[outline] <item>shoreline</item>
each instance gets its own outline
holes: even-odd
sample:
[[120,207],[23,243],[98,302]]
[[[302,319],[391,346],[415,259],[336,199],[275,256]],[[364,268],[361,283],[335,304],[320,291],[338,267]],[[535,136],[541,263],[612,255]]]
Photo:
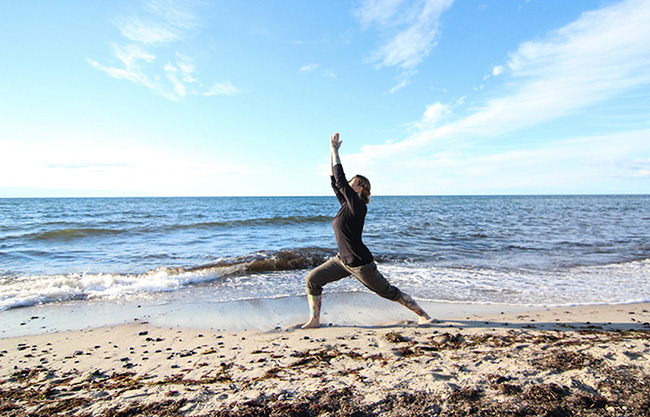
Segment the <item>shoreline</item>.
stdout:
[[[305,296],[220,302],[200,301],[177,294],[171,293],[149,300],[123,301],[74,301],[11,309],[0,312],[0,318],[3,324],[0,328],[0,338],[95,328],[141,322],[145,321],[156,326],[189,328],[212,331],[218,330],[232,332],[251,330],[266,331],[278,328],[288,328],[304,322],[308,319],[308,303]],[[373,327],[387,324],[404,324],[415,319],[415,315],[397,303],[382,299],[374,294],[358,292],[324,294],[321,320],[324,325]],[[465,316],[537,310],[545,307],[537,307],[494,304],[479,304],[418,301],[433,318],[448,319]]]
[[75,330],[0,338],[0,408],[9,416],[22,416],[28,413],[106,416],[129,411],[150,415],[229,416],[284,414],[289,415],[345,415],[356,411],[371,415],[475,415],[490,409],[496,414],[520,415],[587,412],[591,415],[646,415],[650,400],[650,303],[567,307],[461,314],[430,326],[417,327],[412,320],[399,319],[372,325],[340,324],[302,331],[291,326],[270,330],[229,331],[202,329],[195,326],[166,326],[151,320]]

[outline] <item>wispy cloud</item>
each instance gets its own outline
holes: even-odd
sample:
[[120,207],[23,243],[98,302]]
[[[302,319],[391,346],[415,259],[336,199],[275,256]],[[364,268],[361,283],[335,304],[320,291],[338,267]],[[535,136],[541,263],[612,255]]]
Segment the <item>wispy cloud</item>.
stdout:
[[[650,28],[650,1],[628,0],[591,12],[585,13],[576,21],[550,34],[543,40],[522,43],[518,49],[508,56],[505,68],[493,71],[494,75],[507,75],[505,80],[508,93],[493,97],[464,117],[431,127],[422,122],[422,130],[403,140],[391,144],[367,146],[354,158],[356,163],[370,166],[376,163],[399,160],[403,163],[424,162],[441,163],[441,150],[453,148],[459,153],[454,158],[461,158],[470,151],[488,153],[488,144],[496,149],[501,136],[551,120],[576,114],[580,110],[598,104],[603,104],[628,92],[650,85]],[[439,114],[445,105],[434,105],[427,110],[423,120]],[[596,155],[587,151],[592,158],[607,158],[606,146],[598,146],[604,153]],[[571,150],[588,149],[589,144],[584,142]],[[637,175],[641,176],[646,167],[637,169]],[[533,146],[522,142],[521,149]],[[548,140],[549,148],[558,145]],[[635,140],[632,145],[639,146],[641,142]]]
[[315,71],[319,69],[321,65],[317,64],[310,64],[302,67],[300,69],[301,72],[305,72],[306,73]]
[[400,76],[397,84],[396,84],[389,90],[389,94],[393,94],[410,84],[410,77],[406,76]]
[[450,112],[450,107],[438,102],[434,104],[427,106],[422,122],[424,123],[424,126],[428,126],[435,125],[445,120],[448,116]]
[[417,67],[429,54],[435,45],[439,32],[439,18],[452,4],[454,0],[365,0],[360,8],[356,11],[356,15],[364,29],[375,27],[383,41],[371,55],[370,60],[377,68],[390,67],[398,67],[400,72],[397,78],[397,83],[389,92],[394,93],[409,84],[410,78],[417,73]]
[[115,57],[122,63],[122,68],[104,66],[93,60],[87,59],[88,63],[92,66],[105,72],[111,76],[118,79],[124,79],[151,88],[155,87],[145,72],[144,66],[154,63],[156,58],[155,56],[147,52],[138,45],[128,45],[124,46],[113,44],[113,50]]
[[124,38],[112,44],[113,54],[119,65],[117,66],[105,65],[96,60],[88,58],[87,63],[117,79],[124,79],[151,89],[159,94],[172,100],[179,100],[189,95],[211,96],[236,94],[238,90],[230,82],[212,83],[207,88],[195,75],[195,66],[191,58],[173,50],[173,46],[179,41],[187,40],[193,30],[199,27],[198,20],[193,11],[193,1],[155,0],[144,1],[140,14],[117,18],[114,23]]
[[201,95],[207,96],[211,96],[232,95],[238,93],[238,89],[233,86],[230,82],[225,83],[216,83],[211,86],[206,92],[201,93]]
[[330,69],[324,68],[319,64],[309,64],[300,68],[301,73],[316,73],[324,78],[336,78],[336,74]]
[[505,68],[502,66],[494,66],[493,69],[492,74],[493,76],[497,76],[501,74],[505,71]]
[[147,44],[162,44],[182,40],[188,31],[192,30],[198,26],[197,20],[192,10],[192,4],[188,2],[175,1],[169,0],[149,0],[144,6],[144,12],[142,16],[133,16],[117,18],[115,23],[123,36],[132,41]]
[[194,12],[194,8],[197,3],[192,0],[149,0],[145,5],[145,7],[151,14],[160,18],[165,22],[175,28],[182,29],[190,29],[197,26],[197,19]]
[[117,25],[122,35],[128,39],[133,41],[145,44],[158,44],[167,43],[179,40],[182,34],[182,31],[172,26],[162,26],[156,23],[144,22],[137,18],[133,18],[129,19],[124,19],[116,24]]

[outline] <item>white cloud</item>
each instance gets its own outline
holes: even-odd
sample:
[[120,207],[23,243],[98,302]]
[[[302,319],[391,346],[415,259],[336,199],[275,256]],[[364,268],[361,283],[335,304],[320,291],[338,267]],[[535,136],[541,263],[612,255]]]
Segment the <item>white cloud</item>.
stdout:
[[[238,90],[230,83],[214,83],[207,90],[195,75],[195,66],[191,58],[177,52],[171,52],[171,46],[178,41],[187,40],[190,31],[198,27],[198,23],[192,8],[195,2],[178,0],[147,0],[141,15],[133,15],[116,19],[116,25],[127,42],[122,44],[114,43],[113,48],[114,55],[122,66],[112,66],[100,64],[97,60],[87,59],[89,64],[117,79],[124,79],[146,87],[171,100],[178,101],[190,95],[212,96],[237,94]],[[155,54],[150,50],[156,50]]]
[[502,74],[505,71],[505,67],[503,66],[494,66],[492,72],[492,76],[498,76]]
[[181,33],[178,29],[169,26],[165,26],[155,23],[147,23],[143,22],[138,18],[133,18],[131,19],[127,19],[118,24],[118,28],[121,32],[123,36],[130,40],[145,44],[167,43],[179,40],[181,37]]
[[312,72],[317,70],[320,68],[320,64],[308,64],[310,65],[306,65],[300,68],[300,71],[305,72]]
[[192,75],[194,71],[194,65],[190,58],[177,54],[178,59],[177,64],[182,76],[183,81],[190,83],[197,82],[199,81]]
[[576,110],[614,97],[633,88],[650,85],[650,26],[645,23],[650,20],[650,3],[632,0],[583,15],[579,20],[554,33],[545,41],[524,43],[511,57],[509,66],[512,72],[510,94],[494,98],[468,116],[437,129],[424,131],[396,146],[419,146],[441,138],[449,138],[462,134],[466,137],[487,138],[510,132],[561,116],[570,115]]
[[406,79],[402,79],[394,86],[389,90],[389,94],[394,94],[403,88],[410,84],[410,80]]
[[199,95],[208,96],[233,95],[238,93],[238,89],[233,86],[230,82],[225,83],[215,83],[209,88],[207,92],[202,93],[198,93]]
[[192,2],[184,2],[180,0],[148,0],[144,5],[145,12],[143,16],[136,16],[122,17],[116,20],[116,25],[121,32],[123,36],[132,41],[147,44],[160,44],[174,42],[183,39],[188,31],[197,27],[197,20],[192,9]]
[[317,72],[321,77],[326,78],[336,78],[336,74],[330,69],[324,68],[319,64],[310,64],[304,66],[300,68],[300,71],[304,73],[312,73]]
[[119,79],[125,79],[135,83],[143,85],[150,88],[154,87],[148,76],[143,69],[143,65],[154,63],[156,57],[136,45],[119,46],[114,44],[113,48],[116,58],[123,64],[123,68],[106,67],[91,59],[86,59],[90,65],[107,73],[114,78]]
[[363,28],[376,27],[383,41],[371,55],[370,59],[378,68],[389,67],[398,67],[401,72],[397,85],[393,89],[393,93],[408,84],[408,79],[416,73],[417,66],[427,57],[434,46],[439,33],[439,18],[452,4],[454,0],[418,0],[414,1],[396,0],[366,0],[356,12],[357,16]]
[[150,0],[145,4],[145,8],[154,15],[157,16],[172,26],[181,29],[190,29],[197,26],[197,20],[193,9],[197,2],[192,0]]
[[[507,85],[508,93],[488,100],[465,117],[432,127],[422,123],[423,130],[403,140],[388,144],[365,146],[360,154],[351,156],[350,160],[369,169],[378,166],[407,164],[416,162],[425,167],[427,160],[438,165],[441,161],[436,156],[442,150],[452,148],[465,153],[480,151],[491,153],[486,146],[497,148],[500,136],[555,119],[573,115],[581,109],[598,104],[602,104],[621,95],[650,85],[650,25],[650,1],[628,0],[596,11],[585,13],[576,21],[552,33],[544,40],[524,43],[509,56]],[[438,104],[426,111],[434,118],[442,114],[443,104]],[[583,146],[587,151],[590,145],[584,142],[572,150],[580,154]],[[533,146],[520,141],[521,150]],[[633,145],[648,150],[636,139]],[[636,171],[638,177],[647,168],[641,168]],[[554,134],[549,131],[547,140],[552,140]],[[608,153],[601,153],[598,158],[606,158]]]
[[427,108],[425,112],[423,121],[427,123],[437,123],[444,119],[444,118],[448,116],[449,112],[449,107],[438,102],[432,105],[427,106]]
[[406,0],[366,0],[360,9],[356,13],[363,27],[366,28],[374,23],[381,25],[388,25],[396,14],[402,4]]
[[372,60],[378,63],[378,67],[398,66],[404,69],[413,69],[427,56],[430,50],[434,45],[434,40],[436,35],[436,31],[429,28],[425,30],[421,24],[410,27],[395,35],[386,43],[373,53]]
[[186,93],[186,88],[184,83],[179,80],[178,76],[179,68],[171,64],[167,64],[164,68],[167,77],[172,83],[174,87],[174,91],[179,98],[185,97]]

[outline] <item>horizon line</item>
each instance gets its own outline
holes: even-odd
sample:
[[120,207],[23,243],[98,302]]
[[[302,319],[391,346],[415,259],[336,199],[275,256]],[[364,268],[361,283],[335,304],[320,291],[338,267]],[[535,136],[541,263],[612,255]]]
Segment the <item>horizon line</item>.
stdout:
[[[0,199],[111,199],[109,198],[122,199],[130,198],[137,199],[143,199],[150,198],[154,199],[175,198],[186,198],[190,199],[195,198],[320,198],[335,197],[329,194],[327,195],[220,195],[193,195],[195,196],[153,195],[149,196],[143,195],[116,195],[112,196],[108,195],[103,196],[99,195],[95,196],[0,196]],[[524,197],[583,196],[650,196],[650,193],[546,193],[519,193],[507,194],[503,193],[489,194],[390,194],[372,195],[371,198],[396,197]]]

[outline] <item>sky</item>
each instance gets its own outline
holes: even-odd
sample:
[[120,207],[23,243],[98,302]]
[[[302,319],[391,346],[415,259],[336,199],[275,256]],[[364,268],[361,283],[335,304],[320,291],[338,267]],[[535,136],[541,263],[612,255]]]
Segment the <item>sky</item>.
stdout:
[[373,195],[650,194],[650,0],[373,0],[337,1],[137,0],[93,1],[4,0],[0,2],[0,197],[193,196],[296,196],[329,195],[329,138],[340,131],[342,164],[348,177],[360,173],[371,179]]

